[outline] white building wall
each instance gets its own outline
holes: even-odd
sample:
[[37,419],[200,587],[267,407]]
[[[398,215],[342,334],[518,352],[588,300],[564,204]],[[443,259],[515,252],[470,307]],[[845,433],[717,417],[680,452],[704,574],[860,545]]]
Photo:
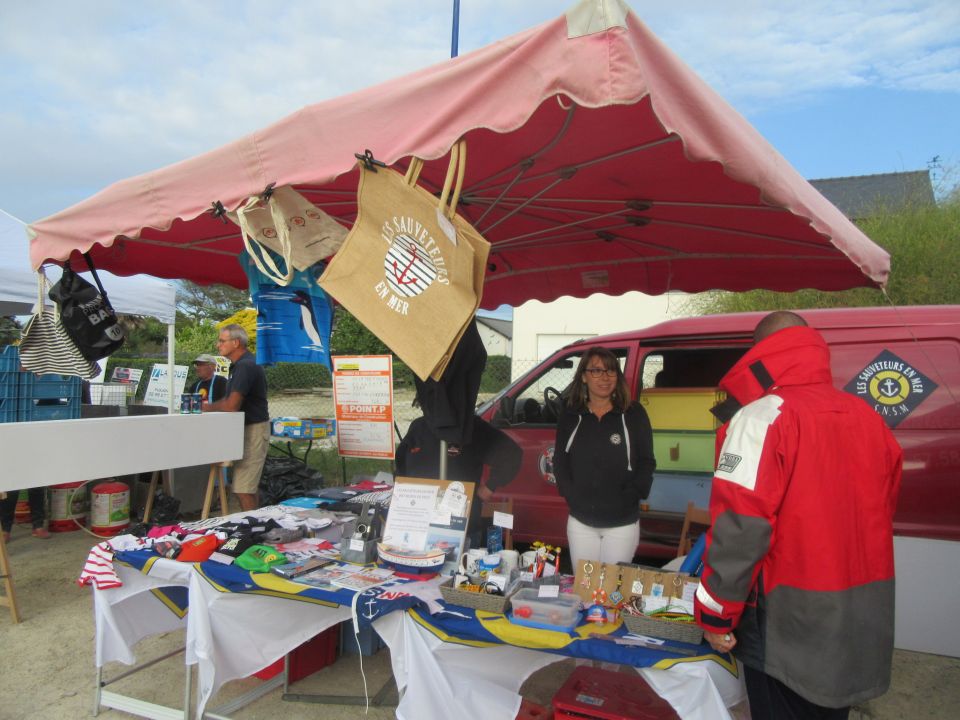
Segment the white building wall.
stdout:
[[516,378],[561,347],[579,339],[644,328],[682,315],[682,309],[686,294],[674,293],[658,296],[650,296],[637,292],[631,292],[615,297],[599,294],[583,299],[564,297],[548,304],[533,300],[513,309],[513,335],[512,380]]
[[499,355],[510,356],[511,352],[511,343],[510,339],[482,323],[478,322],[477,327],[483,344],[486,350],[488,356]]

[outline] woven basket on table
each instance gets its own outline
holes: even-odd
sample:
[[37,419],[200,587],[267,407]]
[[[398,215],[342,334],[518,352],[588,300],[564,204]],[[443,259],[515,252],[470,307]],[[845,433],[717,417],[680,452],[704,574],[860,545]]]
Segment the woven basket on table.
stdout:
[[493,613],[504,614],[509,600],[509,596],[487,594],[483,592],[470,592],[457,589],[452,586],[453,579],[450,579],[441,584],[439,588],[444,599],[448,603],[479,610],[483,610]]
[[662,620],[642,615],[632,615],[624,613],[620,616],[630,632],[659,638],[673,640],[693,644],[700,644],[703,637],[703,630],[694,622],[682,622]]

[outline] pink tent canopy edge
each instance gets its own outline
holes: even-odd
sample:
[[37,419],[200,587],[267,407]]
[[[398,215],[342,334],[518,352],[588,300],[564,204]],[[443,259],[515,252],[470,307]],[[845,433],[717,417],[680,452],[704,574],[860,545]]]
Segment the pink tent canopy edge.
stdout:
[[[635,104],[648,95],[657,118],[666,131],[679,137],[688,160],[719,162],[728,178],[760,188],[764,202],[800,216],[862,271],[866,284],[884,285],[889,272],[889,257],[800,176],[756,130],[692,72],[630,12],[624,25],[585,35],[569,37],[566,16],[465,55],[375,87],[307,107],[270,126],[220,148],[161,169],[115,183],[90,198],[32,225],[31,262],[35,268],[47,260],[64,260],[73,250],[88,250],[96,243],[108,248],[119,237],[138,238],[144,228],[168,230],[176,219],[190,221],[207,212],[214,197],[231,210],[269,184],[323,186],[355,168],[353,153],[375,143],[375,156],[389,164],[411,155],[429,159],[443,156],[458,138],[479,127],[505,134],[523,126],[543,102],[551,98],[589,108]],[[149,272],[148,268],[136,267],[129,272]]]

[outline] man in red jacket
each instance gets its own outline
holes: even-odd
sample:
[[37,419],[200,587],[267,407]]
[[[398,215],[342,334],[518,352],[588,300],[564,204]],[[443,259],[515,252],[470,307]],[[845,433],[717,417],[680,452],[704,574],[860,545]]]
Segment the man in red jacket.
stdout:
[[902,452],[882,418],[860,399],[833,388],[828,347],[820,335],[796,314],[778,311],[764,318],[754,331],[755,344],[721,381],[720,386],[741,407],[718,434],[719,454],[710,503],[713,526],[708,534],[703,576],[695,601],[696,618],[715,650],[734,653],[745,667],[745,679],[753,720],[788,718],[847,718],[849,706],[883,694],[889,686],[894,626],[894,570],[892,520],[901,479]]

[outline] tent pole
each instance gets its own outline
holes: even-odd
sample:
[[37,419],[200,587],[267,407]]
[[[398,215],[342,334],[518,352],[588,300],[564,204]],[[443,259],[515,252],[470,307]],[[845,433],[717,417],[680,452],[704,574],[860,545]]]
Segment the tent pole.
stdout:
[[441,439],[440,444],[439,473],[439,480],[447,480],[447,442]]
[[175,404],[177,399],[174,398],[174,394],[175,380],[174,376],[175,368],[175,322],[170,322],[167,327],[168,328],[167,339],[167,360],[168,382],[168,413],[173,414],[178,411]]

